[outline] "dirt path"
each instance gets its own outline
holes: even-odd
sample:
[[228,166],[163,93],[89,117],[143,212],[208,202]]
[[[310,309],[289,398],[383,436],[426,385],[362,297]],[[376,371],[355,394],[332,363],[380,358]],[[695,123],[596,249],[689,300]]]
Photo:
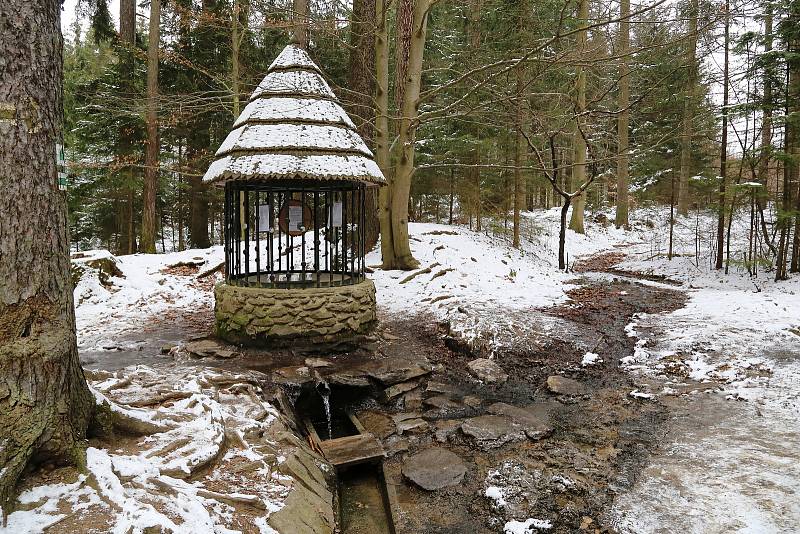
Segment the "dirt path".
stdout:
[[[680,292],[640,285],[624,280],[605,282],[586,280],[582,286],[569,292],[570,302],[556,308],[529,312],[530,321],[547,323],[550,328],[526,340],[529,349],[496,352],[495,359],[512,378],[501,385],[481,384],[469,375],[466,364],[477,355],[470,354],[454,340],[448,340],[449,347],[440,346],[447,329],[420,328],[418,320],[397,321],[389,326],[392,332],[405,332],[397,345],[414,350],[420,344],[439,347],[428,356],[441,369],[428,379],[449,384],[456,390],[454,401],[470,396],[480,399],[478,406],[439,414],[428,413],[426,419],[437,429],[488,413],[486,408],[498,402],[529,408],[546,405],[553,424],[553,433],[545,439],[510,443],[491,450],[480,450],[470,438],[457,431],[448,436],[446,447],[468,461],[469,470],[461,486],[430,493],[408,484],[399,485],[399,496],[405,513],[401,515],[401,532],[501,532],[508,521],[530,518],[552,522],[551,532],[574,532],[583,527],[591,531],[606,531],[603,519],[617,491],[630,486],[642,468],[652,447],[663,437],[667,410],[661,403],[629,396],[638,387],[619,366],[619,359],[633,353],[633,342],[625,333],[625,327],[635,312],[655,313],[680,308],[685,297]],[[576,396],[555,395],[547,389],[547,378],[554,374],[578,380],[585,390]],[[409,436],[409,453],[435,445],[435,437],[426,433]],[[598,353],[603,363],[585,367],[580,364],[586,352]],[[488,487],[499,488],[505,503],[485,497]],[[397,472],[402,462],[400,455],[389,460]]]

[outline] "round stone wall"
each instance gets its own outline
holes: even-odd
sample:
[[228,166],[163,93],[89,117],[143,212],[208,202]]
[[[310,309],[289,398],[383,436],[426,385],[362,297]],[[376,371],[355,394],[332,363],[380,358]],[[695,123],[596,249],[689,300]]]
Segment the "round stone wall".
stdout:
[[369,279],[357,284],[339,287],[294,289],[271,289],[233,286],[221,282],[215,288],[215,311],[217,334],[224,339],[235,343],[255,345],[283,345],[299,339],[310,343],[328,343],[344,340],[369,331],[376,321],[376,303],[374,283]]

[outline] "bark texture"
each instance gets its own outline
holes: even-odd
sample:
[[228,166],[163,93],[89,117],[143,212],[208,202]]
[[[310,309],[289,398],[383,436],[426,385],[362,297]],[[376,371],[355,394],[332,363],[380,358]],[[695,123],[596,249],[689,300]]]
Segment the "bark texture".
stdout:
[[[375,131],[376,108],[373,101],[376,86],[375,73],[376,60],[375,56],[376,28],[376,0],[354,0],[352,6],[349,61],[348,66],[348,89],[345,100],[347,111],[356,124],[357,130],[368,146],[372,146],[375,138]],[[365,226],[366,236],[365,243],[367,250],[371,250],[378,241],[380,229],[378,219],[377,190],[373,188],[368,190],[365,202]]]
[[[582,130],[585,122],[586,100],[586,74],[583,66],[577,66],[576,71],[576,105],[575,109],[576,119],[573,147],[572,186],[577,189],[581,187],[586,181],[587,144]],[[569,228],[578,233],[585,234],[584,223],[584,213],[586,194],[584,190],[573,198],[573,208]],[[589,10],[588,0],[580,0],[578,8],[578,19],[584,27],[578,34],[578,50],[582,52],[586,50],[587,38],[587,29]]]
[[135,0],[120,0],[119,8],[120,22],[120,39],[127,44],[133,44],[135,40],[135,26],[136,4]]
[[696,51],[698,36],[698,0],[690,0],[689,24],[685,62],[687,70],[686,89],[685,87],[682,123],[680,165],[680,174],[678,190],[678,214],[687,217],[689,202],[688,196],[689,180],[691,169],[691,158],[692,146],[694,101],[697,81],[697,66]]
[[0,5],[0,146],[0,222],[0,392],[0,504],[7,510],[18,478],[29,463],[43,461],[82,463],[88,422],[93,408],[92,396],[87,387],[77,355],[67,225],[66,194],[58,189],[55,144],[61,142],[62,120],[62,39],[60,31],[60,2],[56,0],[4,0]]
[[[426,37],[428,12],[431,5],[431,0],[415,0],[412,19],[413,23],[408,50],[408,60],[405,78],[401,81],[403,86],[402,105],[400,109],[398,144],[400,152],[396,167],[391,202],[391,220],[396,268],[407,270],[417,268],[420,264],[413,256],[410,246],[408,230],[408,207],[412,177],[414,169],[415,137],[418,124],[418,110],[424,50]],[[402,35],[402,29],[398,27],[398,38]]]
[[307,48],[309,43],[309,0],[293,0],[292,24],[292,42],[303,48]]
[[148,45],[147,96],[147,105],[146,126],[147,130],[146,163],[143,197],[141,251],[148,253],[156,253],[155,244],[157,230],[156,207],[156,199],[158,188],[158,182],[159,150],[160,146],[158,128],[158,64],[160,33],[160,0],[151,0]]
[[376,147],[376,161],[387,180],[387,184],[380,188],[378,195],[378,215],[380,228],[381,242],[382,268],[387,269],[393,269],[395,264],[391,220],[391,193],[393,189],[393,176],[390,166],[389,143],[388,95],[389,75],[387,13],[388,9],[388,0],[376,0],[376,15],[377,19],[375,47],[376,79],[375,99],[376,115],[375,141]]
[[618,131],[617,189],[617,202],[615,216],[615,224],[617,228],[628,226],[628,220],[629,204],[628,200],[629,188],[629,112],[628,108],[630,104],[630,69],[627,57],[630,46],[630,23],[628,18],[630,14],[630,0],[621,0],[620,7],[619,44],[621,59],[619,71],[619,86],[618,105],[620,110],[617,123]]

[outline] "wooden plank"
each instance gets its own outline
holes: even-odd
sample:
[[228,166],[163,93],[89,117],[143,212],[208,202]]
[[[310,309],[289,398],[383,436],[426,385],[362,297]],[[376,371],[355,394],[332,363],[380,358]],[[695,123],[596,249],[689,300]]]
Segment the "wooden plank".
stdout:
[[323,441],[319,444],[325,457],[330,463],[336,467],[342,467],[372,461],[384,457],[385,453],[379,441],[370,433],[361,434]]

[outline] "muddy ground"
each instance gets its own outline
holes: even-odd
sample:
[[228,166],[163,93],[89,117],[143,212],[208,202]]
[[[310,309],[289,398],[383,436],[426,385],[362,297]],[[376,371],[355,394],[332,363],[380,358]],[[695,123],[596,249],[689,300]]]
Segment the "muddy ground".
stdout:
[[[461,392],[481,398],[480,406],[429,420],[456,419],[484,414],[486,407],[497,401],[524,407],[541,404],[549,406],[553,433],[542,440],[510,443],[488,451],[477,450],[469,437],[457,432],[448,437],[447,447],[468,461],[469,469],[462,485],[430,493],[407,484],[398,487],[403,513],[399,521],[402,532],[448,533],[499,532],[507,520],[533,518],[552,521],[552,532],[608,531],[603,519],[617,491],[630,486],[647,459],[647,453],[664,434],[668,412],[661,403],[629,396],[636,387],[628,374],[619,368],[619,359],[633,353],[633,341],[623,331],[634,312],[656,313],[680,308],[684,299],[682,293],[649,287],[621,280],[605,284],[591,283],[570,292],[570,303],[544,312],[532,309],[531,316],[545,312],[559,319],[549,335],[530,340],[530,350],[498,354],[494,357],[511,377],[502,385],[479,384],[467,371],[466,363],[475,356],[452,342],[442,342],[446,329],[423,326],[411,320],[390,324],[391,331],[405,333],[395,346],[383,349],[389,358],[396,351],[425,349],[430,361],[443,367],[429,379],[454,384]],[[573,396],[553,395],[545,383],[551,374],[577,379],[585,388],[584,394]],[[509,488],[503,492],[507,505],[499,507],[484,496],[487,485]],[[413,437],[410,452],[436,442],[430,433]],[[592,348],[604,361],[586,368],[580,364],[584,354]],[[396,471],[403,459],[396,455],[388,463]]]
[[[666,312],[682,307],[685,298],[683,292],[643,285],[622,277],[607,282],[585,279],[569,293],[570,301],[558,307],[516,314],[515,320],[548,325],[538,334],[519,341],[513,349],[492,355],[510,378],[501,385],[478,381],[469,371],[466,363],[482,355],[473,353],[466,344],[450,335],[449,326],[424,316],[400,319],[384,317],[373,341],[356,350],[337,354],[248,350],[242,359],[225,364],[254,368],[272,375],[275,390],[281,387],[301,398],[297,369],[309,357],[321,357],[332,365],[318,370],[333,383],[332,403],[350,409],[383,432],[388,482],[396,490],[396,524],[399,533],[478,533],[501,532],[506,521],[533,518],[552,522],[551,532],[612,532],[606,517],[617,491],[630,487],[652,450],[667,431],[668,409],[658,401],[629,395],[640,386],[619,365],[619,359],[633,354],[634,340],[626,335],[625,328],[634,314]],[[488,408],[498,402],[528,409],[544,409],[553,431],[543,439],[513,439],[499,446],[482,446],[458,428],[465,420],[488,414]],[[461,457],[468,470],[460,484],[435,491],[425,491],[401,476],[406,458],[431,447],[444,447]],[[370,378],[368,387],[341,387],[342,374],[356,382],[366,377],[359,369],[372,361],[428,361],[433,371],[412,381],[417,388],[386,403],[379,400],[381,386]],[[578,395],[557,395],[547,388],[547,378],[553,375],[574,379],[585,389]],[[410,414],[428,423],[400,434],[388,417]],[[500,487],[506,502],[502,505],[484,495],[488,486]],[[597,353],[603,362],[589,366],[580,365],[586,351]],[[300,411],[314,411],[307,399]],[[598,271],[609,263],[600,258]]]
[[[618,491],[630,487],[665,432],[670,413],[660,401],[629,395],[640,387],[619,365],[619,359],[633,354],[634,340],[626,335],[625,328],[634,314],[667,312],[682,307],[686,298],[681,291],[639,284],[629,278],[636,273],[614,273],[621,276],[607,281],[580,278],[567,303],[554,308],[510,312],[526,334],[511,348],[491,355],[509,377],[506,382],[491,384],[475,379],[466,363],[487,355],[474,352],[464,341],[451,334],[450,326],[427,316],[383,317],[375,335],[354,347],[340,347],[335,350],[243,350],[241,356],[228,360],[195,359],[183,363],[237,370],[247,369],[264,372],[263,390],[272,392],[266,399],[280,405],[278,392],[285,393],[305,411],[316,401],[303,398],[315,382],[310,357],[326,360],[318,375],[328,378],[334,393],[330,401],[384,429],[380,436],[388,457],[385,462],[389,485],[393,488],[397,532],[426,534],[502,532],[505,522],[530,518],[553,523],[549,532],[613,532],[606,516]],[[464,421],[487,414],[490,406],[498,402],[545,413],[551,432],[531,439],[525,437],[480,444],[460,429]],[[431,447],[444,447],[460,457],[467,469],[461,484],[427,492],[406,479],[401,473],[407,457]],[[151,336],[133,336],[125,349],[83,355],[85,363],[94,368],[116,368],[137,363],[170,362],[168,355],[155,356],[159,346],[174,344],[179,327],[159,326]],[[379,397],[386,385],[361,371],[374,363],[400,361],[425,362],[426,374],[411,378],[413,389],[388,401]],[[179,317],[169,323],[188,324],[181,341],[211,330],[211,316],[195,314],[191,323],[183,323]],[[574,394],[556,394],[547,387],[547,378],[555,375],[579,381],[582,390]],[[401,434],[390,418],[399,414],[410,414],[426,423]],[[599,257],[580,266],[580,270],[612,272],[616,258]],[[580,363],[587,352],[597,353],[603,361],[586,367]],[[485,496],[487,487],[500,488],[504,503]],[[41,483],[49,476],[46,470],[39,473]],[[25,484],[36,484],[36,475]]]

